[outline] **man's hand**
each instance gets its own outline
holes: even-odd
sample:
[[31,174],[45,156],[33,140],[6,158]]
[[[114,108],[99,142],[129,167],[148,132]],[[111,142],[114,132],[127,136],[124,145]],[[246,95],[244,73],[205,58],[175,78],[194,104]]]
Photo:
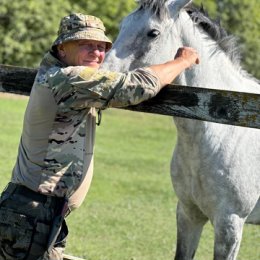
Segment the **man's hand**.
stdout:
[[162,87],[166,86],[166,85],[171,83],[176,77],[186,69],[196,64],[199,64],[199,57],[197,52],[195,49],[188,47],[183,47],[179,48],[176,54],[174,59],[163,64],[154,65],[150,66],[150,69],[152,69],[159,79]]
[[183,47],[179,48],[175,56],[175,59],[183,59],[186,63],[188,68],[196,64],[200,64],[198,63],[200,62],[198,54],[196,50],[190,47]]

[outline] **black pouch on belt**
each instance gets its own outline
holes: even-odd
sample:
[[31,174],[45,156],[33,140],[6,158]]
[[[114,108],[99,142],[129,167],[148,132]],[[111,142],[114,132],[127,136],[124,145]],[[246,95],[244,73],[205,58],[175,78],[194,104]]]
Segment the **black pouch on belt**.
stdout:
[[62,224],[67,213],[69,208],[68,207],[68,202],[67,198],[64,198],[61,202],[60,208],[59,206],[57,212],[57,213],[54,218],[53,221],[50,232],[48,241],[47,248],[48,254],[51,251],[56,241],[61,229],[62,225]]
[[[56,198],[51,198],[31,190],[24,186],[12,183],[9,183],[1,195],[0,204],[0,259],[13,260],[13,259],[22,260],[33,260],[37,259],[45,254],[47,248],[47,244],[51,228],[52,220],[54,214],[49,217],[51,210],[47,206],[55,207],[56,203]],[[45,216],[49,216],[48,220]]]

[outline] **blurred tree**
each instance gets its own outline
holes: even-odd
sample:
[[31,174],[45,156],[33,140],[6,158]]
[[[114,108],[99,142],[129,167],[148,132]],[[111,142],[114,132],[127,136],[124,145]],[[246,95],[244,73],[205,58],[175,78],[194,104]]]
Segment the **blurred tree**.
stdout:
[[242,57],[242,61],[248,71],[260,79],[260,39],[259,35],[260,31],[260,0],[217,0],[217,11],[223,22],[226,28],[235,35],[239,37],[239,41],[241,45]]
[[111,40],[115,40],[118,33],[120,23],[125,16],[136,7],[136,2],[133,0],[105,0],[107,1],[101,0],[90,1],[82,0],[75,1],[73,0],[68,0],[71,4],[73,10],[82,12],[87,14],[91,14],[101,18],[105,25],[107,29],[107,33]]
[[193,2],[196,6],[201,7],[199,6],[203,6],[210,15],[211,18],[211,16],[215,17],[216,16],[217,8],[217,4],[216,2],[218,1],[212,0],[194,0]]
[[232,34],[237,37],[239,46],[241,50],[241,54],[242,58],[241,61],[244,68],[250,73],[260,79],[260,39],[259,35],[260,29],[260,0],[204,0],[196,0],[193,2],[197,5],[203,4],[210,15],[210,17],[220,18],[222,26],[226,29],[228,33]]
[[66,14],[70,9],[69,4],[63,0],[58,0],[54,1],[50,0],[40,0],[36,1],[32,0],[22,1],[17,1],[1,0],[0,11],[0,39],[1,43],[0,54],[0,63],[24,66],[38,66],[43,54],[49,47],[51,42],[55,39],[60,17]]
[[46,52],[56,37],[59,24],[60,18],[72,12],[80,12],[88,14],[92,14],[102,18],[107,28],[108,35],[113,39],[117,36],[118,26],[122,18],[133,9],[136,4],[133,0],[123,0],[115,1],[109,0],[105,1],[101,0],[90,1],[82,0],[75,1],[71,0],[58,0],[54,1],[50,0],[31,0],[23,1],[15,0],[11,1],[7,0],[1,0],[0,11],[0,39],[1,43],[0,54],[0,63],[34,67],[38,65],[42,58],[44,52]]

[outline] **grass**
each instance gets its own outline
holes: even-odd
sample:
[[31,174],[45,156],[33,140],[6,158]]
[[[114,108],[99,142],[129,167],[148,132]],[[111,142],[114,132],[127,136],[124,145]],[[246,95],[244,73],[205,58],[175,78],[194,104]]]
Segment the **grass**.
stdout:
[[[170,159],[176,139],[176,131],[170,117],[161,116],[111,109],[103,113],[102,124],[97,128],[95,154],[95,166],[94,177],[91,188],[82,206],[68,217],[68,223],[70,231],[66,253],[90,260],[172,260],[175,249],[176,233],[175,211],[177,199],[172,189],[169,172]],[[23,116],[27,100],[17,100],[0,98],[0,128],[1,132],[0,139],[0,189],[2,190],[9,179],[17,154],[17,148],[21,131]],[[259,226],[245,225],[243,239],[238,260],[255,260],[260,259],[260,233]],[[208,260],[213,258],[213,229],[208,223],[204,229],[196,258],[202,260]]]

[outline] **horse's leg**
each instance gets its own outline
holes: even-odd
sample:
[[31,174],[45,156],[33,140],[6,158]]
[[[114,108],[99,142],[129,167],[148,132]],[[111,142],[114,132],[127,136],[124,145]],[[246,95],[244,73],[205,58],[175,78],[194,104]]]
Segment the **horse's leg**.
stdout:
[[175,260],[192,260],[195,254],[199,241],[204,224],[207,222],[207,219],[195,206],[191,207],[184,206],[181,202],[178,202],[177,209],[177,245],[176,249]]
[[245,220],[241,218],[236,214],[228,215],[223,213],[215,218],[214,221],[215,238],[214,245],[214,260],[235,260],[237,256],[239,249],[242,236],[243,227]]

